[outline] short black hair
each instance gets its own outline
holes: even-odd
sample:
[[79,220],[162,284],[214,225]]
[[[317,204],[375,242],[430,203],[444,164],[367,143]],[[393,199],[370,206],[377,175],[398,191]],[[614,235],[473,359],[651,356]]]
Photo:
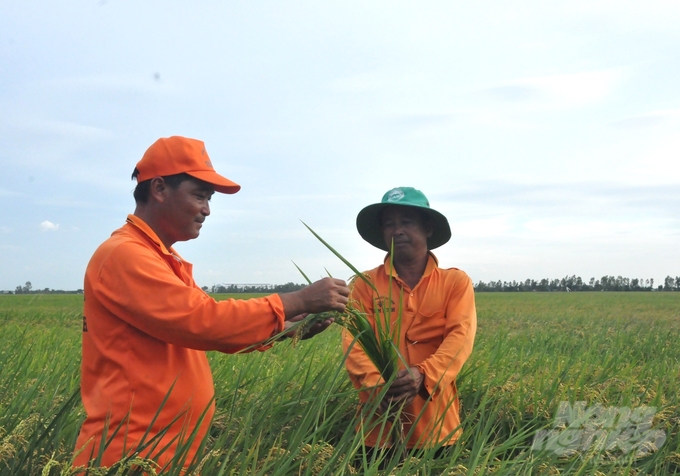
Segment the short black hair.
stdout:
[[[134,198],[136,203],[147,203],[149,199],[151,179],[149,179],[137,184],[133,193]],[[162,177],[168,186],[176,190],[183,181],[193,179],[193,177],[185,173],[176,174]],[[139,174],[139,170],[135,167],[131,178],[136,179]]]

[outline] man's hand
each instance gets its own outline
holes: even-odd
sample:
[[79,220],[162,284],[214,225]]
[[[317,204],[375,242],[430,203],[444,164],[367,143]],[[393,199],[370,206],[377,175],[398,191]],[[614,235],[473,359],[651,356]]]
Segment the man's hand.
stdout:
[[[319,320],[313,323],[310,327],[306,329],[305,333],[300,337],[302,340],[310,338],[322,332],[330,326],[335,321],[331,318],[323,320]],[[297,323],[308,317],[308,313],[303,313],[284,322],[284,332],[293,327]],[[285,336],[291,338],[295,336],[295,334],[299,328],[296,328],[286,333]]]
[[336,311],[343,312],[348,301],[349,289],[343,280],[331,278],[323,278],[313,283],[298,291],[288,293],[280,294],[284,309],[286,320],[291,319],[296,316],[303,313],[319,313],[327,311]]
[[424,375],[414,366],[409,369],[404,369],[399,371],[396,378],[392,383],[386,392],[382,401],[380,402],[379,409],[381,413],[385,413],[390,406],[397,407],[410,404],[422,389],[423,385]]

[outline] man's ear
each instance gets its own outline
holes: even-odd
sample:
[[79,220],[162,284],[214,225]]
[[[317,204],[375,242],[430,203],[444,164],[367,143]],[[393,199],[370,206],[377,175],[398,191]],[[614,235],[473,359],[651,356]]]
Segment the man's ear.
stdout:
[[433,220],[428,218],[425,222],[424,225],[426,236],[428,238],[429,238],[433,235],[434,231],[434,222]]
[[159,176],[152,179],[150,185],[149,197],[153,199],[158,202],[163,202],[166,196],[166,192],[168,187],[163,178]]

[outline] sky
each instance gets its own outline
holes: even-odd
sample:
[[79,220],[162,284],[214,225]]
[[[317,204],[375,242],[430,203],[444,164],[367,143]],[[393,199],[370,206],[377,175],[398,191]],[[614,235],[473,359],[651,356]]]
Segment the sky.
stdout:
[[435,251],[441,266],[461,268],[475,281],[614,276],[656,279],[680,275],[680,3],[676,1],[471,2],[341,1],[231,1],[119,0],[0,3],[0,250],[0,289],[12,290],[30,280],[34,289],[79,289],[91,254],[134,210],[132,171],[148,146],[160,137],[179,135],[202,140],[217,171],[243,186],[237,195],[214,195],[200,238],[174,246],[193,267],[198,285],[303,283],[293,261],[314,280],[327,274],[347,279],[352,273],[303,227],[303,220],[361,270],[380,265],[385,254],[362,240],[355,229],[356,214],[395,186],[412,186],[426,193],[432,207],[447,216],[454,234],[449,242]]

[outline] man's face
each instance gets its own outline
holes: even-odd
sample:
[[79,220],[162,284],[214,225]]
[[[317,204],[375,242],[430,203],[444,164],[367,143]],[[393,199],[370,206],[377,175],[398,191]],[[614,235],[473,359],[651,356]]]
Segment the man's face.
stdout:
[[177,188],[167,187],[164,192],[164,199],[162,205],[163,224],[164,232],[170,242],[185,241],[198,237],[203,222],[210,213],[209,202],[214,192],[213,186],[197,179],[189,179],[181,182]]
[[431,236],[433,231],[431,223],[425,223],[420,213],[416,210],[410,207],[398,206],[392,206],[385,209],[382,215],[382,224],[383,238],[389,250],[394,239],[394,260],[404,260],[419,259],[427,256],[427,239]]

